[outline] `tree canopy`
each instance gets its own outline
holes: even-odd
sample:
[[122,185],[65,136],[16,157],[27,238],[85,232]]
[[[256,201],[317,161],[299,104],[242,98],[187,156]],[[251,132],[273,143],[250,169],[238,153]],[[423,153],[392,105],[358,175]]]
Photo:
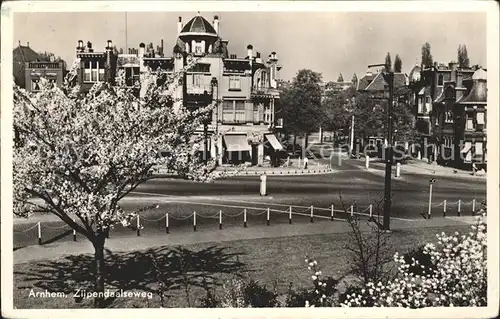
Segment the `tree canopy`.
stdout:
[[385,59],[385,65],[384,67],[386,72],[390,72],[392,69],[392,63],[391,56],[389,52],[387,52]]
[[320,126],[322,114],[321,101],[322,97],[321,78],[321,74],[307,69],[303,69],[298,71],[289,88],[283,90],[281,97],[282,110],[286,129],[289,133],[298,134],[308,134],[317,130]]
[[421,53],[421,64],[425,67],[429,67],[433,65],[433,58],[431,52],[431,46],[429,42],[427,42],[422,46]]
[[403,72],[402,71],[402,61],[398,54],[397,54],[395,58],[394,65],[394,72],[399,73]]
[[466,45],[459,45],[457,52],[457,59],[459,66],[459,67],[464,68],[469,67],[470,62],[468,56],[467,48]]

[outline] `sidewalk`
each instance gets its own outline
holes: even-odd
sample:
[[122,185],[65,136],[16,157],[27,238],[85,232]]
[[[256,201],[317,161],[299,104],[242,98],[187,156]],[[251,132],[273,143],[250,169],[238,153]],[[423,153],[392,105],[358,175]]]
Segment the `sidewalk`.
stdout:
[[[139,250],[161,246],[173,246],[215,242],[219,243],[228,241],[283,237],[290,236],[341,233],[349,232],[349,226],[342,221],[319,220],[313,224],[308,223],[286,224],[279,224],[268,226],[253,226],[248,228],[238,227],[226,228],[222,230],[210,230],[194,232],[186,231],[173,232],[169,234],[154,234],[138,237],[132,233],[128,236],[112,237],[107,239],[105,248],[115,252],[121,251],[123,252]],[[49,244],[28,246],[13,252],[14,265],[35,260],[56,258],[66,255],[93,254],[93,248],[90,242],[79,235],[77,242],[57,242]],[[473,217],[467,216],[465,217],[443,218],[437,218],[429,220],[391,220],[391,230],[405,229],[441,227],[452,226],[461,226],[474,223]],[[369,229],[367,223],[361,223],[363,229]]]
[[[476,175],[471,175],[471,172],[455,169],[450,167],[446,167],[439,165],[435,163],[428,164],[427,162],[419,160],[411,160],[406,163],[401,165],[401,174],[407,173],[418,174],[432,175],[439,176],[456,177],[480,180],[486,180],[486,173],[476,173]],[[381,159],[377,158],[370,159],[369,168],[381,169],[385,169],[385,163]],[[393,171],[393,174],[395,174],[397,165],[395,163],[392,167]],[[363,158],[359,161],[365,163],[365,159]]]

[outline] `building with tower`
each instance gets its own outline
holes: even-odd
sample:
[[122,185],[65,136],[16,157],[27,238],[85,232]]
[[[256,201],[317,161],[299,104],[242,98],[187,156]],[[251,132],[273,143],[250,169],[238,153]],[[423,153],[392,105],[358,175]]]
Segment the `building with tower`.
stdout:
[[219,158],[219,164],[239,164],[245,162],[255,165],[263,165],[269,157],[271,164],[277,164],[277,155],[283,148],[275,135],[277,125],[282,122],[275,117],[275,109],[280,97],[278,86],[280,66],[277,54],[273,51],[265,60],[250,43],[247,47],[247,55],[242,58],[228,52],[228,41],[221,37],[219,16],[214,16],[212,24],[199,14],[184,24],[180,16],[177,22],[177,35],[170,55],[164,50],[163,43],[154,50],[153,45],[140,44],[138,50],[132,49],[121,55],[111,48],[110,40],[105,51],[98,54],[94,52],[77,52],[77,56],[81,58],[80,82],[85,83],[89,78],[86,74],[90,72],[90,81],[93,80],[94,69],[87,70],[89,66],[97,66],[96,81],[111,81],[118,69],[125,69],[128,81],[132,82],[139,79],[140,74],[148,69],[153,72],[158,70],[171,74],[179,72],[195,58],[196,64],[176,83],[173,95],[175,103],[191,109],[206,106],[218,101],[210,120],[195,133],[205,136],[207,141],[201,148],[204,156]]

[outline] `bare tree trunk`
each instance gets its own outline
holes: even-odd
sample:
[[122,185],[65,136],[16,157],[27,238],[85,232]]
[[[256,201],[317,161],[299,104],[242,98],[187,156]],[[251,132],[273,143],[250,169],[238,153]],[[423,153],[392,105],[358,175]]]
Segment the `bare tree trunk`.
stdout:
[[105,270],[104,249],[105,235],[103,232],[99,232],[93,242],[93,244],[95,251],[94,257],[95,261],[95,291],[98,295],[94,300],[94,308],[104,308],[104,298]]
[[296,134],[294,134],[293,143],[293,147],[292,151],[295,155],[296,138]]

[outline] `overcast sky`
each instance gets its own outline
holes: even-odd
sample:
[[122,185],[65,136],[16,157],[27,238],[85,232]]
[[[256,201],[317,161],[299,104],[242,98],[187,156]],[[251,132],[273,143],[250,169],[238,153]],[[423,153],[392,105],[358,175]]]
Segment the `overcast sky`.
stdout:
[[[283,67],[281,77],[286,80],[292,79],[299,69],[306,68],[322,73],[325,81],[336,80],[340,72],[347,81],[355,73],[359,76],[365,74],[368,64],[383,63],[387,52],[391,52],[392,60],[398,53],[403,61],[403,71],[408,73],[413,65],[420,62],[421,47],[426,41],[430,42],[434,61],[446,63],[456,59],[458,44],[466,44],[471,63],[486,66],[486,13],[455,12],[451,13],[372,12],[200,12],[211,23],[215,13],[220,17],[220,35],[229,42],[229,53],[246,56],[246,46],[250,44],[266,58],[271,51],[276,51]],[[70,65],[75,57],[75,49],[78,40],[91,41],[96,51],[103,50],[108,39],[112,40],[118,48],[126,48],[125,24],[127,29],[128,46],[137,48],[140,42],[160,45],[160,39],[164,40],[166,55],[170,55],[177,36],[177,17],[181,16],[185,24],[196,12],[129,12],[125,23],[125,13],[108,12],[94,13],[14,13],[14,47],[20,41],[24,45],[28,42],[35,51],[49,51],[64,58]]]

